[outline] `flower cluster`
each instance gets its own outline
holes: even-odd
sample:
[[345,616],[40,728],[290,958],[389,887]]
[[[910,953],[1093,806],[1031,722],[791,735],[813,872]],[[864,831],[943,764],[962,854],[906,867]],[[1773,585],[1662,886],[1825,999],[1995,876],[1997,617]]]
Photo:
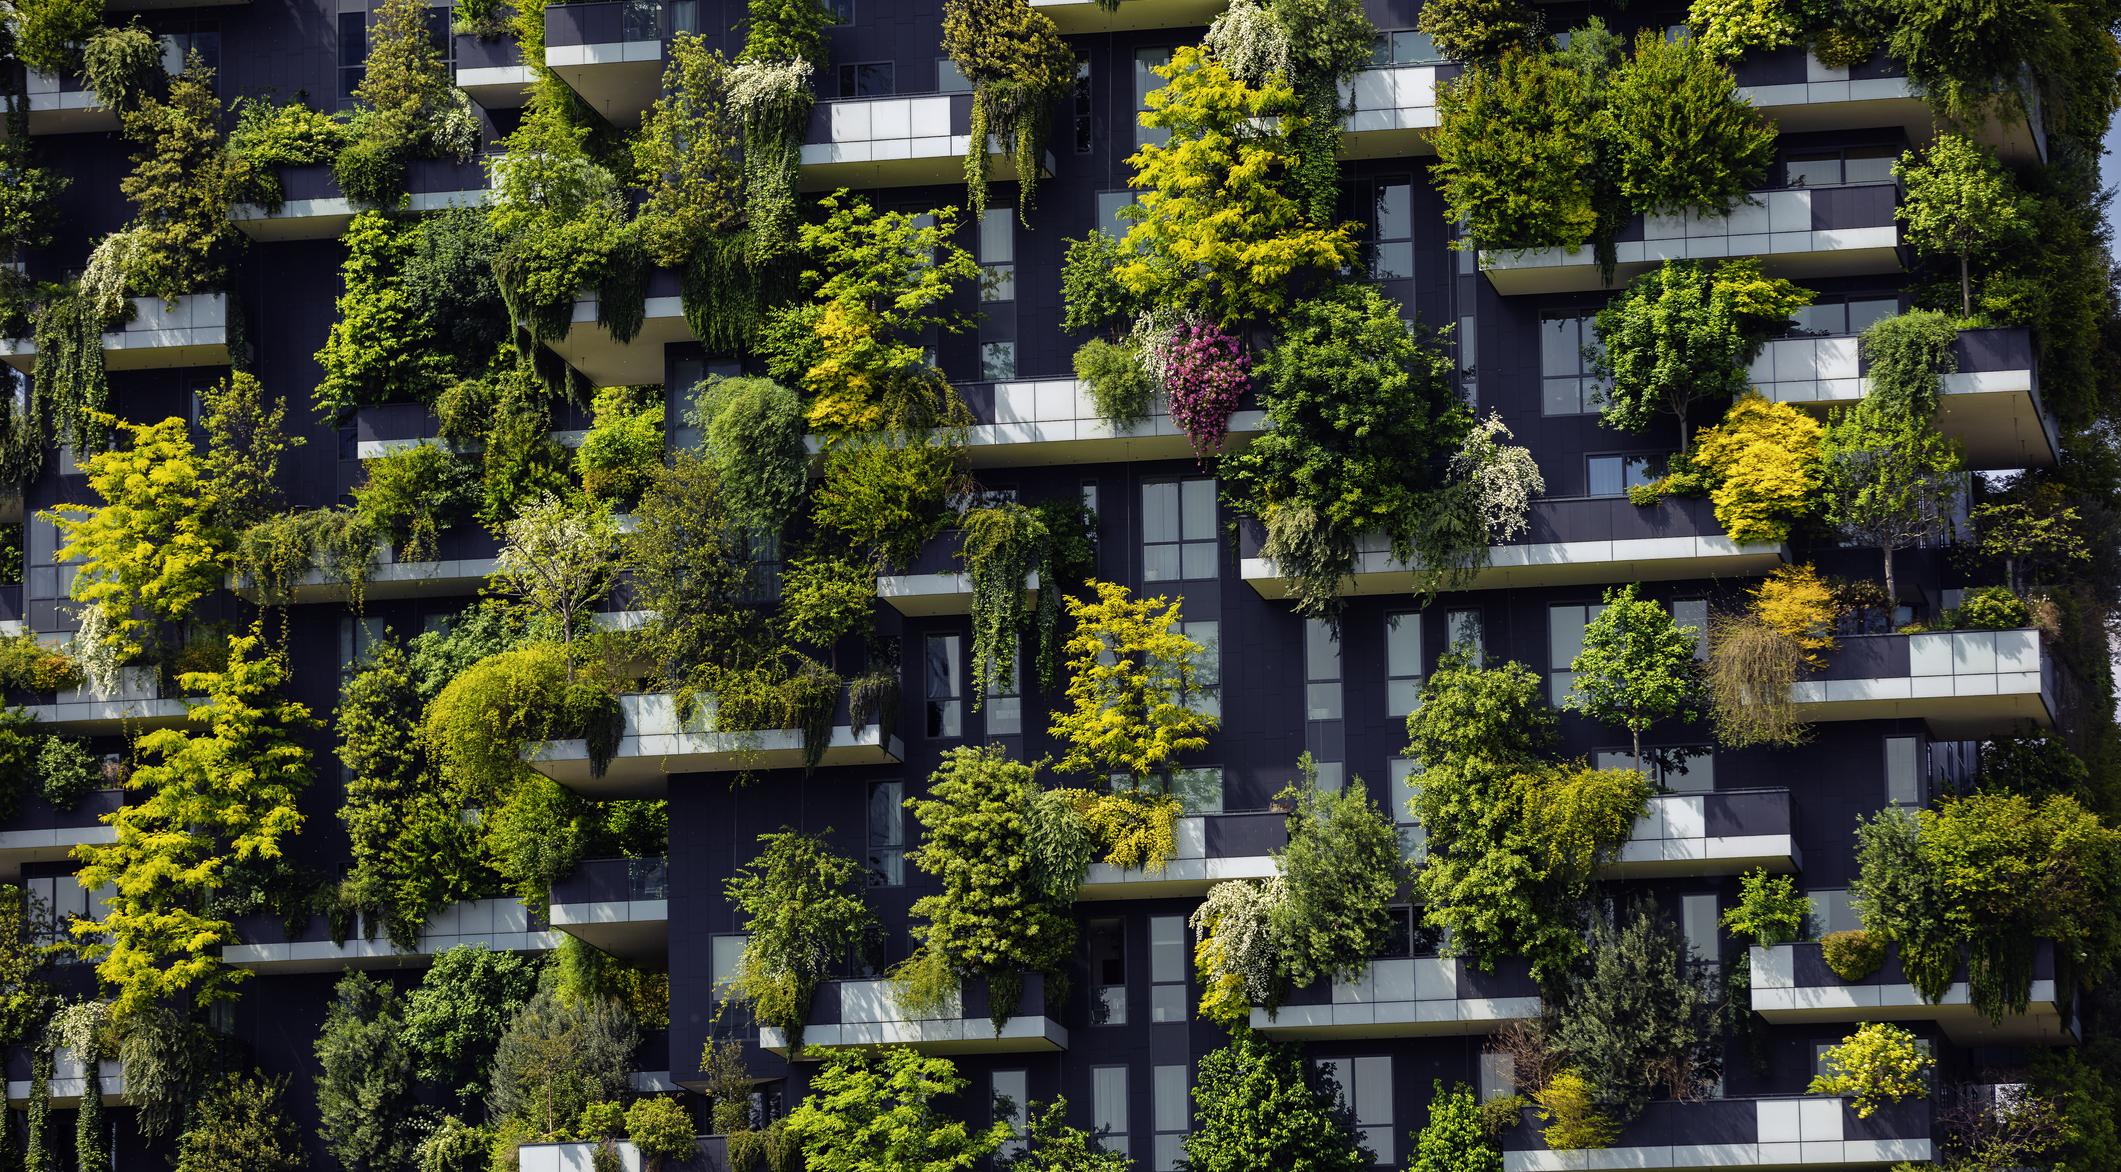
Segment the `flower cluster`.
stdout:
[[1144,353],[1152,369],[1158,372],[1167,391],[1171,417],[1187,435],[1197,456],[1203,457],[1220,450],[1226,437],[1228,424],[1249,382],[1249,360],[1235,336],[1211,323],[1188,323],[1153,338]]

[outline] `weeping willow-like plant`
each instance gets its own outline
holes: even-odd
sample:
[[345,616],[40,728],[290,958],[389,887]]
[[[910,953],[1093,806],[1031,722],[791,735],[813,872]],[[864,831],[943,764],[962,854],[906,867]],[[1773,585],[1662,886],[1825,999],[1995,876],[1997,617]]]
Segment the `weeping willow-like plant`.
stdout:
[[969,202],[976,216],[986,211],[990,135],[1014,162],[1020,190],[1019,217],[1028,227],[1044,156],[1046,133],[1057,103],[1073,91],[1076,68],[1075,57],[1049,16],[1033,9],[1027,0],[949,0],[944,9],[943,48],[974,88],[965,170]]

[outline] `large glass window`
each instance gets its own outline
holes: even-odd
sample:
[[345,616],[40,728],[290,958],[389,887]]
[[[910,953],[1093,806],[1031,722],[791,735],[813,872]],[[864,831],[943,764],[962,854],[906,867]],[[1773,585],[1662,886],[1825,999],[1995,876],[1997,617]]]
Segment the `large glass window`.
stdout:
[[1008,1122],[1013,1136],[1003,1144],[1002,1153],[1009,1156],[1019,1155],[1025,1147],[1023,1138],[1028,1120],[1028,1072],[1023,1070],[997,1070],[992,1073],[990,1083],[990,1104],[996,1121]]
[[895,66],[893,62],[871,62],[845,63],[838,66],[839,98],[853,98],[889,97],[895,93]]
[[1167,84],[1154,70],[1169,63],[1172,55],[1171,49],[1160,47],[1136,48],[1134,55],[1134,91],[1136,119],[1134,141],[1137,146],[1153,143],[1160,144],[1168,140],[1170,131],[1141,126],[1138,115],[1148,110],[1148,95]]
[[738,934],[722,934],[710,937],[710,971],[712,990],[717,1001],[727,1000],[736,989],[736,981],[749,936]]
[[1022,709],[1021,682],[1023,667],[1023,650],[1020,644],[1016,648],[1006,672],[1000,673],[988,681],[984,708],[987,734],[991,736],[1013,736],[1022,734]]
[[1181,632],[1203,648],[1195,663],[1195,689],[1188,699],[1188,704],[1196,710],[1219,718],[1221,713],[1220,694],[1220,622],[1215,620],[1181,621]]
[[870,886],[891,887],[903,885],[905,842],[904,828],[903,783],[898,781],[881,781],[870,783],[867,821],[868,861],[868,881]]
[[1588,495],[1594,497],[1616,497],[1624,495],[1632,488],[1645,486],[1655,480],[1655,458],[1647,455],[1616,454],[1587,457]]
[[1332,1072],[1345,1105],[1352,1109],[1356,1119],[1358,1132],[1377,1165],[1396,1165],[1392,1084],[1392,1065],[1389,1056],[1323,1059],[1319,1064]]
[[1215,578],[1217,571],[1215,481],[1211,478],[1191,478],[1182,480],[1146,482],[1143,486],[1143,580],[1149,582]]
[[1387,615],[1385,621],[1387,716],[1402,717],[1412,712],[1417,705],[1423,680],[1423,666],[1421,630],[1421,612],[1396,612]]
[[1153,1172],[1175,1172],[1184,1153],[1183,1142],[1189,1130],[1191,1104],[1188,1083],[1188,1068],[1185,1064],[1157,1065],[1152,1071],[1154,1128]]
[[1710,963],[1720,962],[1717,897],[1711,893],[1684,894],[1681,898],[1681,928],[1695,959]]
[[1485,661],[1485,634],[1483,613],[1477,608],[1447,610],[1445,617],[1446,649],[1466,656],[1472,663],[1479,664]]
[[1100,1137],[1100,1145],[1107,1150],[1131,1155],[1128,1094],[1128,1069],[1124,1066],[1097,1066],[1092,1068],[1093,1125]]
[[1915,737],[1886,737],[1884,743],[1885,761],[1886,799],[1889,804],[1908,806],[1920,804],[1922,797],[1920,770],[1920,740]]
[[1824,186],[1889,182],[1893,180],[1892,168],[1900,153],[1889,147],[1863,147],[1837,150],[1792,152],[1784,160],[1785,185],[1791,187]]
[[1151,1020],[1155,1023],[1183,1023],[1189,1020],[1186,981],[1187,935],[1185,917],[1172,915],[1149,917],[1150,976],[1151,980]]
[[962,737],[964,700],[961,636],[954,634],[928,636],[925,641],[924,695],[926,703],[926,736],[937,739],[949,739]]
[[1127,970],[1125,922],[1122,918],[1093,918],[1086,924],[1085,945],[1092,986],[1092,1025],[1125,1025],[1127,1021]]
[[982,300],[988,302],[1006,302],[1015,300],[1014,230],[1016,221],[1015,210],[1009,207],[988,208],[981,218],[979,229],[979,261],[983,269]]
[[1793,312],[1790,334],[1806,336],[1837,336],[1860,335],[1879,319],[1896,315],[1899,310],[1897,297],[1878,297],[1818,298],[1814,303]]
[[1542,378],[1542,413],[1548,415],[1572,415],[1597,413],[1604,405],[1601,385],[1595,376],[1590,354],[1599,347],[1590,315],[1556,313],[1541,316],[1540,343]]
[[1311,619],[1305,622],[1304,642],[1306,678],[1305,718],[1312,721],[1342,720],[1344,714],[1342,686],[1341,649],[1330,624],[1323,620]]

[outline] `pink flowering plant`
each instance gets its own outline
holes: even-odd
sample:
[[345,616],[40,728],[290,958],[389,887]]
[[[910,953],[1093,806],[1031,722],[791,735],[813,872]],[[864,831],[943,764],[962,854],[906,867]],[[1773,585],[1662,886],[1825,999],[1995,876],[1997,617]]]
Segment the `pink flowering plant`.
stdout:
[[1173,421],[1185,432],[1198,458],[1220,451],[1226,437],[1228,424],[1249,382],[1249,360],[1235,336],[1216,324],[1196,322],[1181,324],[1160,339],[1159,363]]

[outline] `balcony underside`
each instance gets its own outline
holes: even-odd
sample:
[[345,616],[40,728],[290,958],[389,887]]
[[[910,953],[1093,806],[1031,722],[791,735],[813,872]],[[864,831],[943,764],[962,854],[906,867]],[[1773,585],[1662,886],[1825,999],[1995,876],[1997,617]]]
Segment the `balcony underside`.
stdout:
[[1896,227],[1876,227],[1758,234],[1758,243],[1748,243],[1746,237],[1707,237],[1694,240],[1622,241],[1616,245],[1617,262],[1612,285],[1602,283],[1593,250],[1588,244],[1573,253],[1552,249],[1522,255],[1482,250],[1482,268],[1497,293],[1514,295],[1593,291],[1624,286],[1629,280],[1669,259],[1758,258],[1767,274],[1798,280],[1843,276],[1888,274],[1902,271]]
[[[1974,677],[1900,677],[1883,679],[1802,681],[1792,686],[1800,718],[1812,722],[1907,719],[1925,720],[1935,736],[1946,740],[2010,734],[2030,725],[2052,727],[2053,717],[2036,672]],[[1976,694],[1950,694],[1953,689],[1990,689]]]
[[1282,1007],[1272,1018],[1263,1009],[1252,1010],[1251,1028],[1269,1036],[1287,1040],[1368,1039],[1372,1038],[1479,1035],[1493,1032],[1508,1022],[1538,1017],[1541,1005],[1538,996],[1524,997],[1442,999],[1425,1001],[1359,1002]]
[[[1720,536],[1549,543],[1492,547],[1489,565],[1478,572],[1469,584],[1452,588],[1476,590],[1677,580],[1766,574],[1786,562],[1785,548],[1760,544],[1740,545]],[[1359,554],[1356,571],[1344,585],[1344,593],[1353,596],[1411,593],[1419,589],[1425,577],[1395,561],[1385,552]],[[1287,584],[1267,559],[1245,558],[1241,565],[1241,576],[1265,599],[1286,598]]]
[[[536,747],[526,759],[534,769],[584,795],[598,800],[663,797],[670,775],[802,769],[804,755],[801,734],[792,728],[754,732],[694,732],[629,734],[621,738],[616,755],[601,777],[592,777],[587,743],[579,739],[551,741]],[[819,765],[825,767],[895,764],[904,758],[898,737],[885,738],[874,722],[859,731],[845,725],[836,726]]]
[[1420,111],[1386,111],[1378,113],[1397,116],[1391,120],[1394,124],[1369,128],[1359,113],[1343,131],[1339,156],[1344,160],[1359,160],[1419,156],[1432,156],[1436,153],[1429,137],[1436,124],[1433,110]]
[[1064,35],[1202,27],[1208,25],[1226,6],[1225,0],[1123,0],[1111,12],[1095,0],[1030,0],[1033,9],[1049,16]]
[[[1102,419],[1090,419],[982,424],[967,429],[966,454],[971,466],[995,468],[1158,461],[1192,458],[1195,454],[1189,439],[1165,416],[1155,416],[1123,434],[1114,434],[1111,424]],[[1232,450],[1241,447],[1265,428],[1265,414],[1254,409],[1234,412],[1228,426]]]
[[[65,1110],[78,1108],[86,1086],[86,1077],[76,1074],[69,1077],[54,1076],[46,1084],[48,1104],[55,1109]],[[107,1107],[124,1106],[129,1104],[120,1062],[105,1059],[100,1065],[101,1102]],[[31,1079],[9,1079],[6,1084],[8,1106],[25,1109],[29,1103]]]
[[516,109],[524,106],[535,83],[535,73],[528,65],[457,68],[454,77],[455,85],[484,110]]
[[[2053,466],[2058,458],[2056,438],[2037,401],[2031,370],[1961,372],[1946,376],[1936,420],[1939,431],[1962,444],[1968,467],[1977,470],[1999,470]],[[1773,384],[1761,388],[1773,399],[1820,411],[1857,402],[1864,393],[1861,380],[1836,380],[1830,383],[1800,384],[1786,388]],[[1855,381],[1857,389],[1845,390],[1841,383]]]
[[[877,580],[877,597],[906,617],[925,617],[971,614],[972,588],[968,573],[925,573],[880,576]],[[1026,596],[1034,595],[1041,585],[1035,570],[1025,578]]]
[[[103,356],[105,369],[112,372],[195,367],[228,366],[230,359],[225,328],[217,326],[174,330],[137,330],[107,333]],[[0,360],[24,372],[33,372],[37,350],[31,340],[0,341]]]
[[1965,1045],[2053,1045],[2075,1040],[2053,980],[2042,979],[2032,982],[2029,1008],[2024,1014],[2009,1014],[1996,1023],[1973,1007],[1967,982],[1954,982],[1939,1003],[1925,1003],[1911,985],[1895,984],[1752,989],[1751,1007],[1769,1023],[1782,1024],[1888,1021],[1934,1021],[1954,1043]]
[[641,40],[588,45],[548,45],[545,50],[545,66],[613,126],[623,128],[634,127],[659,95],[663,68],[661,40]]
[[548,346],[595,386],[662,384],[666,376],[664,345],[694,341],[683,312],[681,299],[676,296],[649,296],[645,301],[643,323],[637,335],[625,343],[616,342],[605,328],[597,323],[598,303],[595,299],[577,300],[570,330],[562,341]]
[[[916,139],[897,139],[844,143],[806,143],[803,148],[798,189],[807,192],[962,184],[965,178],[964,162],[970,139],[965,134]],[[990,151],[988,162],[989,183],[1015,182],[1020,176],[1013,156]],[[1042,172],[1050,177],[1053,169],[1049,158]]]
[[[807,1059],[817,1050],[885,1045],[904,1046],[935,1056],[1041,1053],[1063,1052],[1068,1046],[1068,1031],[1052,1018],[1013,1017],[1005,1021],[998,1033],[987,1019],[945,1019],[807,1025],[801,1038]],[[782,1030],[762,1026],[759,1037],[761,1049],[787,1058],[788,1042]]]
[[99,104],[92,93],[70,91],[57,95],[34,95],[29,99],[28,128],[31,137],[85,133],[102,133],[115,132],[121,128],[121,116]]
[[24,864],[61,862],[69,860],[76,846],[109,844],[117,840],[114,826],[96,825],[37,830],[16,830],[0,832],[0,881],[14,882],[19,876]]
[[667,954],[669,921],[667,900],[645,900],[551,903],[547,918],[554,930],[565,933],[615,956],[635,962],[659,959]]
[[1782,874],[1799,870],[1799,853],[1793,836],[1783,834],[1681,840],[1630,841],[1623,848],[1619,858],[1599,869],[1602,876],[1620,878],[1729,875],[1760,869]]
[[1775,1143],[1714,1143],[1616,1147],[1587,1151],[1505,1151],[1503,1172],[1575,1172],[1598,1169],[1656,1169],[1671,1172],[1704,1172],[1733,1168],[1768,1169],[1862,1168],[1887,1167],[1904,1162],[1926,1164],[1931,1160],[1931,1142],[1927,1139],[1851,1140]]

